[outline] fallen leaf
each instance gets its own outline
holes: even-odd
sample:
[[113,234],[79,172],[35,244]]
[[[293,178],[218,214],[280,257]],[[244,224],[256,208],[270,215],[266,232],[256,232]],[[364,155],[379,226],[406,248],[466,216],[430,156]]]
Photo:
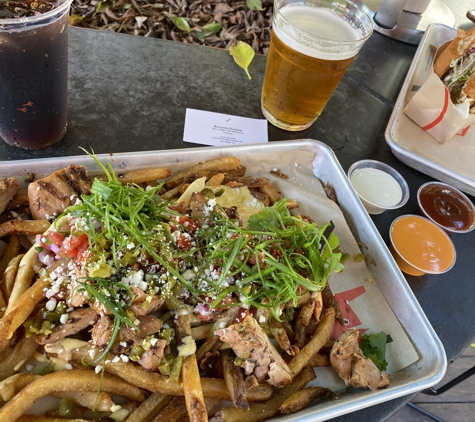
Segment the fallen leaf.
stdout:
[[208,34],[208,32],[200,31],[192,31],[191,34],[197,39],[201,42],[203,43],[205,42],[205,38]]
[[172,15],[168,15],[169,18],[174,24],[177,28],[186,32],[190,32],[191,30],[190,26],[187,20],[181,17],[177,17]]
[[263,11],[264,9],[262,5],[262,1],[260,0],[246,0],[246,4],[249,9],[254,10]]
[[110,6],[111,5],[104,2],[103,3],[102,1],[98,3],[96,9],[97,12],[105,12]]
[[203,25],[203,30],[207,32],[208,33],[215,34],[219,32],[222,28],[222,25],[223,24],[214,22],[215,23],[208,24],[204,26]]
[[145,16],[136,16],[135,19],[138,24],[138,28],[141,28],[143,23],[149,18]]
[[248,68],[254,57],[255,53],[252,47],[246,43],[242,41],[237,41],[239,42],[233,44],[229,49],[230,54],[232,55],[235,61],[240,67],[244,69],[249,79],[252,79],[249,73]]
[[69,16],[69,25],[72,26],[73,26],[81,22],[84,18],[84,16],[76,15],[77,14],[73,14]]

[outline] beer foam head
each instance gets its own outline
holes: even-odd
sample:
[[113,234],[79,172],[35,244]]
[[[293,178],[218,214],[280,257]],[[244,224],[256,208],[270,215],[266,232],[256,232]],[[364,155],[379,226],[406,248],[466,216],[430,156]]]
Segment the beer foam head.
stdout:
[[301,53],[311,57],[327,60],[340,60],[354,57],[363,44],[362,38],[365,38],[361,31],[354,27],[332,9],[299,4],[287,6],[280,9],[281,18],[277,12],[273,27],[275,35],[291,48]]

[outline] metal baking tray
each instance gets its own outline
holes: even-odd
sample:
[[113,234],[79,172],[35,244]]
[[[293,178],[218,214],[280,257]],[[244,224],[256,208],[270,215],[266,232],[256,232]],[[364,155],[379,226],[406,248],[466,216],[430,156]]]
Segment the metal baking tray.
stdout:
[[471,195],[475,195],[475,168],[472,163],[475,155],[475,140],[462,138],[457,136],[441,145],[404,114],[403,109],[419,87],[423,84],[432,70],[433,59],[437,48],[456,36],[457,29],[440,24],[431,24],[427,30],[417,50],[396,102],[385,133],[386,140],[392,151],[397,158],[409,166],[434,178],[448,183]]
[[[339,392],[339,400],[314,403],[308,408],[298,413],[278,418],[283,421],[322,421],[428,388],[440,382],[446,370],[446,358],[442,343],[438,338],[399,269],[396,265],[387,247],[360,201],[354,192],[333,151],[323,143],[311,140],[300,140],[222,148],[208,147],[166,151],[148,151],[132,153],[122,153],[97,156],[102,161],[108,159],[115,169],[128,169],[167,165],[172,169],[207,159],[225,155],[237,155],[246,166],[246,160],[254,154],[279,154],[291,152],[309,157],[309,167],[315,177],[315,183],[330,182],[335,189],[342,212],[355,239],[367,245],[366,260],[372,275],[413,345],[418,355],[417,361],[407,367],[392,374],[390,387],[372,392],[359,389],[345,389]],[[98,170],[97,166],[89,156],[81,156],[0,162],[0,177],[13,175],[26,176],[28,172],[33,172],[38,176],[49,173],[73,163],[84,166],[89,170]],[[248,168],[248,173],[252,175],[252,168]]]

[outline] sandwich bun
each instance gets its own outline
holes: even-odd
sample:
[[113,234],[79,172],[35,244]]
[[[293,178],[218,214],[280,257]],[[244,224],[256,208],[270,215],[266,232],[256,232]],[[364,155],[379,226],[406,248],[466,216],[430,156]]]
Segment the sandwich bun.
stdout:
[[447,46],[437,58],[434,64],[434,72],[441,78],[450,70],[450,66],[452,61],[464,55],[475,43],[475,27],[467,31],[459,30],[455,39],[447,45]]

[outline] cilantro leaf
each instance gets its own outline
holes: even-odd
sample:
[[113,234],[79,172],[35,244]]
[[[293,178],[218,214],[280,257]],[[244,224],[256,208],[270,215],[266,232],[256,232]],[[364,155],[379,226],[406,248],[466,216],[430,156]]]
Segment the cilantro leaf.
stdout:
[[378,333],[369,335],[365,333],[362,337],[362,342],[360,343],[360,347],[363,353],[367,358],[371,359],[376,366],[380,371],[386,370],[388,363],[385,359],[387,338],[387,334],[383,332]]

